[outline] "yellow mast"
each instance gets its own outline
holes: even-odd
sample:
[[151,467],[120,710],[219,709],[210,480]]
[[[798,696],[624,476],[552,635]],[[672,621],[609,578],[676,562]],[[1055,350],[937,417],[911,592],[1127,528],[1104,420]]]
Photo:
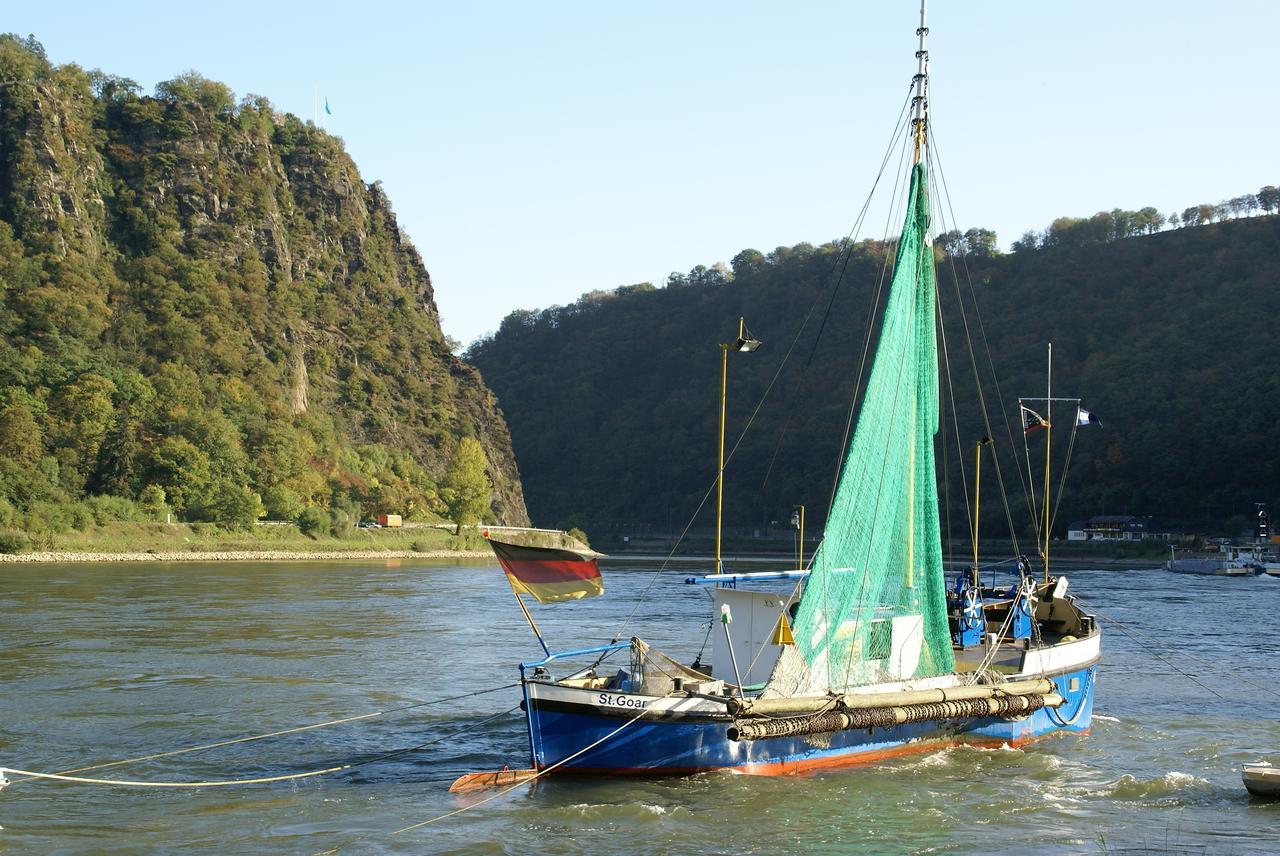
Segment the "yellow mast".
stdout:
[[722,531],[723,509],[724,456],[726,419],[727,379],[727,355],[730,350],[746,353],[753,351],[763,344],[758,340],[750,338],[745,327],[745,319],[740,316],[738,334],[735,342],[719,344],[722,353],[721,370],[718,454],[716,537],[715,556],[715,573],[722,573]]
[[992,442],[989,437],[984,436],[978,440],[975,449],[975,483],[973,533],[973,554],[972,581],[975,588],[980,587],[979,564],[979,518],[980,496],[981,460],[982,447]]
[[1048,345],[1048,367],[1046,413],[1045,417],[1046,425],[1046,446],[1044,476],[1044,530],[1043,535],[1044,539],[1042,556],[1044,568],[1044,583],[1049,583],[1050,515],[1050,458],[1052,427],[1052,346],[1051,341]]
[[725,431],[726,411],[727,357],[729,346],[725,344],[720,345],[722,355],[721,368],[718,457],[717,498],[716,535],[715,550],[715,573],[720,574],[722,570],[722,527]]

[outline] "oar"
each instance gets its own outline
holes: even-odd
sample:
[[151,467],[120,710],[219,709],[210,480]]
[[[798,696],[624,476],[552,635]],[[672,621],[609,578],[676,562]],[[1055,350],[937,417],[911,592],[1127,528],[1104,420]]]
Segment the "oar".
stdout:
[[450,793],[462,793],[482,790],[492,788],[520,784],[537,776],[537,769],[523,769],[513,770],[505,766],[502,770],[485,772],[475,772],[464,774],[452,783],[449,789]]

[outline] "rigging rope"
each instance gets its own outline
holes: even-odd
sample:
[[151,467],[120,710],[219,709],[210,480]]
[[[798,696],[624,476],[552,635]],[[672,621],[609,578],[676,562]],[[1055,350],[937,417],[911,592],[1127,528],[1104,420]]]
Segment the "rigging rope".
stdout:
[[481,800],[436,817],[395,830],[391,834],[396,835],[427,826],[478,807],[535,781],[609,740],[645,716],[649,711],[643,708],[633,717],[611,732],[563,759],[538,771],[535,775]]
[[[1016,457],[1016,450],[1007,410],[991,353],[980,308],[966,259],[962,257],[962,262],[979,332],[996,392],[1011,449]],[[967,343],[971,366],[973,371],[986,435],[994,438],[988,409],[973,345],[973,340],[956,270],[954,257],[948,255]],[[937,143],[936,122],[931,119],[929,159],[931,165],[936,161],[941,190],[953,223],[955,219],[954,211]],[[1000,462],[1000,456],[993,451],[992,455],[1014,553],[1021,554]],[[1030,494],[1028,486],[1023,484],[1024,493]]]
[[[815,297],[800,327],[791,342],[771,380],[725,458],[725,468],[730,463],[778,381],[822,297],[820,292]],[[715,489],[717,477],[712,482],[663,562],[653,574],[637,599],[632,609],[612,635],[613,642],[620,639],[659,576],[665,572],[695,521]],[[823,318],[823,329],[825,325],[826,316],[830,313],[835,294],[843,280],[853,245],[853,239],[860,228],[875,192],[883,175],[885,167],[903,126],[901,120],[910,101],[910,90],[908,96],[879,170],[858,217],[846,239],[844,262]],[[811,362],[822,332],[820,328],[809,358]],[[871,328],[869,323],[867,336],[869,341]],[[774,465],[772,458],[768,469]],[[865,363],[865,346],[863,359]],[[848,431],[846,427],[846,444]],[[775,448],[774,457],[778,454]]]
[[361,761],[298,773],[273,776],[240,779],[185,782],[160,782],[93,778],[31,771],[0,765],[0,778],[6,771],[22,777],[14,782],[37,779],[74,783],[130,787],[188,789],[192,788],[236,786],[298,780],[355,769],[413,752],[487,724],[520,708],[519,704],[508,709],[441,736],[417,745],[394,751]]
[[[404,711],[492,693],[519,686],[518,682],[444,698],[410,704],[385,710],[303,725],[256,735],[230,739],[191,747],[154,753],[142,756],[58,771],[57,775],[62,776],[126,765],[260,740],[358,721],[366,720]],[[15,784],[27,780],[19,777],[10,783]]]
[[[1089,604],[1089,609],[1108,623],[1114,625],[1136,642],[1141,636],[1147,646],[1156,646],[1172,654],[1180,656],[1204,666],[1207,671],[1229,671],[1235,679],[1269,695],[1280,698],[1280,692],[1272,687],[1257,683],[1243,676],[1238,671],[1225,667],[1221,661],[1211,661],[1170,645],[1146,634]],[[1175,671],[1195,681],[1195,679],[1170,664]],[[1207,687],[1204,687],[1207,691],[1214,692]]]

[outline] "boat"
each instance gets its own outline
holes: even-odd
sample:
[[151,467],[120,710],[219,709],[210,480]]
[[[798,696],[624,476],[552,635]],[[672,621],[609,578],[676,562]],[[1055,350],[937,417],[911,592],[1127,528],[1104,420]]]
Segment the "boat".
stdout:
[[1254,576],[1266,572],[1270,573],[1269,566],[1276,566],[1276,574],[1280,574],[1280,565],[1275,562],[1273,557],[1268,557],[1254,548],[1225,545],[1217,556],[1180,556],[1171,546],[1169,559],[1165,563],[1166,570],[1174,573],[1215,576],[1244,577]]
[[[594,647],[552,652],[538,633],[546,656],[519,665],[531,764],[525,774],[661,775],[721,771],[763,775],[800,774],[955,746],[1016,747],[1056,734],[1089,732],[1101,652],[1101,630],[1095,618],[1078,604],[1067,578],[1048,572],[1048,525],[1043,532],[1043,577],[1032,571],[1030,559],[1014,557],[1012,581],[983,581],[976,561],[949,586],[944,574],[934,445],[939,426],[939,364],[935,325],[936,279],[929,219],[927,9],[921,4],[908,149],[911,165],[903,225],[870,373],[866,376],[856,429],[847,448],[819,548],[792,571],[736,573],[722,567],[718,545],[714,572],[685,580],[711,594],[711,662],[668,656],[639,637],[615,638]],[[559,553],[543,565],[528,551],[502,561],[518,597],[542,584],[559,586],[549,597],[577,597],[571,579],[592,580],[587,597],[604,587],[586,558]],[[739,324],[738,351],[759,345]]]
[[1242,778],[1247,791],[1254,796],[1275,798],[1280,796],[1280,768],[1274,767],[1267,761],[1253,763],[1245,763],[1242,768]]

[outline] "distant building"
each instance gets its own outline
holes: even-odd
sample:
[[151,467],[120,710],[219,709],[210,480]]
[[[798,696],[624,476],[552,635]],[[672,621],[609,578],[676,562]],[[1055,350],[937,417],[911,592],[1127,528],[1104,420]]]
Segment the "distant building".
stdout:
[[1069,541],[1169,541],[1180,536],[1158,526],[1152,517],[1140,517],[1129,515],[1101,515],[1092,517],[1087,520],[1069,523],[1067,537]]

